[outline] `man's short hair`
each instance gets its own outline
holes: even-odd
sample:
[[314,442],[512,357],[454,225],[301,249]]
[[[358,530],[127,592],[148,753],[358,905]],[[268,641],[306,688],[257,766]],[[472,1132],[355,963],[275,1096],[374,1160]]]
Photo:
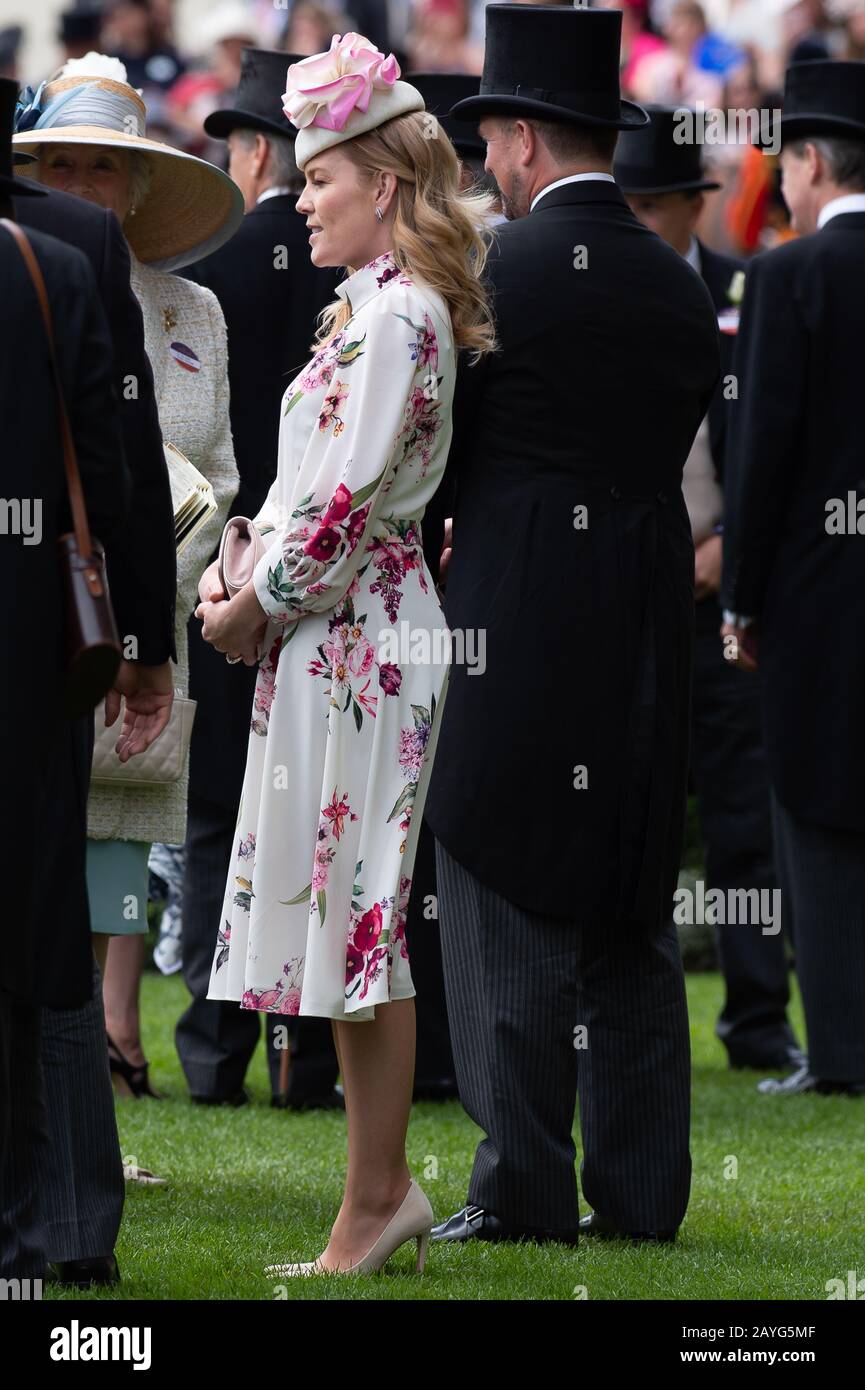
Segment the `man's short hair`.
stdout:
[[560,163],[597,161],[606,165],[612,165],[618,134],[617,130],[552,120],[539,120],[532,116],[526,118],[555,160]]
[[250,148],[254,143],[257,134],[261,134],[270,147],[271,168],[274,184],[287,188],[294,193],[302,192],[305,180],[297,165],[295,155],[295,141],[289,137],[239,126],[234,132],[246,148]]
[[828,166],[833,182],[843,188],[848,188],[852,191],[865,191],[865,141],[832,135],[826,136],[803,137],[792,142],[793,153],[800,158],[804,155],[806,145],[811,144],[815,146]]

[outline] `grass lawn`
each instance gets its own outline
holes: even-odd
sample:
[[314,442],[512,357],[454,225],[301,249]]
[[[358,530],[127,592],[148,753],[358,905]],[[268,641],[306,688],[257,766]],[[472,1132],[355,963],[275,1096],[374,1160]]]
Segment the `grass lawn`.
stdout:
[[[863,1130],[865,1103],[836,1096],[775,1100],[755,1093],[756,1074],[730,1071],[712,1030],[722,990],[715,973],[688,976],[694,1062],[692,1147],[694,1172],[689,1212],[676,1246],[657,1248],[583,1242],[578,1249],[472,1243],[467,1247],[432,1245],[423,1279],[413,1276],[413,1243],[396,1254],[385,1275],[287,1280],[278,1296],[301,1299],[571,1299],[582,1295],[592,1299],[826,1299],[825,1281],[865,1269]],[[258,1049],[249,1078],[254,1104],[239,1110],[198,1108],[190,1105],[173,1044],[173,1026],[185,1002],[183,981],[147,973],[144,983],[145,1042],[156,1086],[168,1094],[164,1102],[118,1101],[122,1153],[170,1180],[169,1188],[130,1187],[117,1252],[124,1283],[99,1297],[141,1299],[273,1299],[275,1287],[261,1274],[266,1263],[312,1258],[322,1249],[340,1198],[345,1156],[345,1120],[341,1112],[297,1115],[270,1109],[263,1047]],[[409,1161],[441,1220],[463,1205],[478,1131],[456,1103],[416,1105],[408,1137]],[[93,1298],[46,1288],[46,1298]],[[732,1155],[739,1175],[726,1178]],[[802,1036],[798,999],[793,1014]]]

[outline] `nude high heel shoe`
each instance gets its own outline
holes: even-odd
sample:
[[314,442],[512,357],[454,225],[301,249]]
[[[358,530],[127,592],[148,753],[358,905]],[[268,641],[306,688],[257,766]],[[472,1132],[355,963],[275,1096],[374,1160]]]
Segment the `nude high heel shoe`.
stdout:
[[411,1239],[417,1240],[417,1273],[423,1273],[431,1228],[434,1223],[434,1215],[427,1197],[413,1178],[406,1197],[366,1255],[359,1261],[344,1269],[332,1270],[322,1267],[319,1259],[308,1263],[267,1266],[265,1273],[270,1278],[294,1277],[316,1274],[347,1274],[379,1272],[398,1248]]

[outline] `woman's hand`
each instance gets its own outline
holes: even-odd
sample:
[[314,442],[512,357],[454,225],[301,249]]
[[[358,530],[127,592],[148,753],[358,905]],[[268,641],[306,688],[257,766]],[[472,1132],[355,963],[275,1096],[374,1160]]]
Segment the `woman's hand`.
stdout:
[[219,578],[219,568],[218,561],[214,561],[206,569],[199,580],[198,591],[200,599],[204,602],[215,602],[226,597]]
[[195,616],[203,622],[202,636],[205,640],[227,656],[242,660],[246,666],[257,665],[257,653],[267,625],[267,616],[259,603],[251,582],[230,600],[204,601],[195,609]]

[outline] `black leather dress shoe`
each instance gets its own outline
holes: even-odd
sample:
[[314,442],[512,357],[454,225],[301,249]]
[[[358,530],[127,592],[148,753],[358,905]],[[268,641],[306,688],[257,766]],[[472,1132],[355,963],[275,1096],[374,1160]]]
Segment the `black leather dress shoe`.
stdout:
[[807,1056],[798,1046],[790,1045],[778,1051],[744,1052],[729,1050],[729,1064],[732,1069],[748,1069],[764,1071],[798,1071],[807,1065]]
[[475,1205],[468,1205],[446,1221],[432,1228],[431,1239],[436,1240],[462,1242],[473,1238],[492,1242],[513,1241],[530,1241],[536,1243],[555,1242],[575,1246],[578,1241],[578,1231],[522,1227],[506,1224],[493,1214]]
[[93,1285],[112,1285],[120,1282],[119,1269],[115,1258],[112,1254],[103,1256],[70,1261],[54,1262],[49,1266],[48,1282],[85,1289]]
[[271,1096],[271,1108],[288,1110],[297,1113],[318,1110],[345,1110],[345,1104],[344,1095],[334,1089],[329,1095],[314,1097],[293,1101],[278,1095]]
[[807,1063],[791,1075],[780,1079],[768,1078],[757,1084],[757,1091],[764,1095],[787,1096],[811,1093],[826,1095],[837,1094],[858,1097],[865,1095],[865,1082],[834,1081],[818,1078],[811,1073]]
[[220,1097],[202,1096],[191,1095],[190,1100],[197,1105],[216,1107],[225,1106],[236,1108],[242,1107],[250,1102],[250,1096],[246,1089],[242,1088],[231,1096]]
[[674,1243],[677,1234],[675,1230],[626,1231],[616,1227],[595,1212],[581,1218],[579,1224],[580,1235],[592,1236],[603,1239],[620,1239],[640,1243]]

